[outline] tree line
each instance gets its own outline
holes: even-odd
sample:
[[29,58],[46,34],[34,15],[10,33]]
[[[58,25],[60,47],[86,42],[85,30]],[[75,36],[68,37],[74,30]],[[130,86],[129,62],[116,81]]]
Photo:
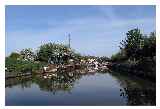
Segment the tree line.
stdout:
[[126,33],[126,38],[120,42],[120,47],[119,45],[120,50],[119,52],[113,55],[112,55],[111,59],[114,64],[113,65],[112,69],[119,71],[126,72],[130,74],[136,75],[140,76],[144,78],[148,78],[155,81],[156,77],[156,32],[152,32],[148,35],[143,34],[140,30],[141,29],[136,28],[131,30]]
[[154,59],[156,55],[156,34],[155,32],[151,32],[149,35],[145,35],[139,30],[141,29],[136,28],[131,30],[126,33],[126,38],[120,42],[120,47],[119,45],[120,50],[119,52],[111,56],[112,61],[122,61],[129,60],[135,62],[137,62],[143,60],[145,58],[147,58]]
[[34,51],[30,48],[28,48],[24,49],[19,52],[13,52],[7,57],[6,58],[6,67],[9,72],[24,72],[29,70],[34,71],[38,69],[47,64],[68,64],[69,60],[72,59],[77,63],[81,61],[82,60],[86,60],[90,58],[92,58],[96,59],[99,63],[111,61],[111,62],[120,63],[126,63],[129,65],[135,65],[144,70],[148,70],[152,69],[152,71],[155,70],[156,47],[156,33],[152,32],[148,35],[143,34],[140,30],[141,29],[136,28],[136,29],[129,30],[126,34],[126,35],[125,39],[120,42],[120,46],[119,47],[120,49],[118,53],[114,54],[109,58],[106,56],[101,57],[95,56],[84,56],[74,50],[67,45],[61,44],[52,43],[48,43],[41,45],[38,49]]
[[30,48],[27,48],[22,50],[19,52],[13,52],[7,57],[6,58],[6,67],[9,72],[18,72],[16,71],[23,72],[33,70],[35,71],[36,70],[45,65],[49,63],[53,64],[67,64],[69,59],[79,60],[78,59],[82,56],[74,50],[70,48],[66,45],[53,43],[42,44],[35,52]]

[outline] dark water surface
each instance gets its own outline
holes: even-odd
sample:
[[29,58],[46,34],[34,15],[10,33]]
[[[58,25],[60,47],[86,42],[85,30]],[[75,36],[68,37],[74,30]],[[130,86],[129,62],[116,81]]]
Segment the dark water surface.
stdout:
[[58,74],[58,76],[51,79],[45,79],[41,76],[27,77],[19,79],[17,78],[11,79],[7,79],[6,82],[6,105],[62,105],[113,105],[111,106],[120,105],[155,105],[156,101],[156,95],[155,84],[151,82],[132,77],[125,76],[118,73],[100,73],[100,72],[89,74],[82,74],[75,72],[71,72],[71,76],[66,73]]

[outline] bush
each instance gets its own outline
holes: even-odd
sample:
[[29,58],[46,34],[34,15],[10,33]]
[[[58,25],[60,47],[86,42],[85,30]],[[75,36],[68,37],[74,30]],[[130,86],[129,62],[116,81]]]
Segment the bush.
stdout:
[[42,63],[37,63],[29,61],[19,60],[14,59],[10,58],[6,58],[6,66],[4,66],[8,68],[6,69],[10,72],[24,72],[22,73],[29,72],[35,72],[35,71],[40,69],[43,65]]
[[111,61],[114,62],[120,62],[126,60],[126,56],[121,52],[119,52],[111,56]]

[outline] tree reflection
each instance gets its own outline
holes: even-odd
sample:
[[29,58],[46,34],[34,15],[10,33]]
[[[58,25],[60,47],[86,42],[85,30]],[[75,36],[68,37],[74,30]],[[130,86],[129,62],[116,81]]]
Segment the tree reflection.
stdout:
[[24,77],[18,78],[6,79],[6,82],[5,87],[11,87],[16,85],[20,85],[22,89],[26,88],[31,87],[32,84],[35,83],[39,86],[40,90],[49,92],[53,92],[53,94],[57,94],[56,93],[61,91],[69,93],[71,93],[72,88],[73,88],[76,81],[77,80],[79,80],[82,76],[79,70],[77,70],[68,72],[63,71],[55,73],[57,74],[57,75],[53,77],[45,79],[43,76],[44,75],[38,75],[34,76]]
[[12,88],[10,87],[17,85],[21,85],[19,86],[23,89],[26,88],[31,87],[32,81],[32,77],[30,76],[24,76],[26,77],[16,78],[6,79],[5,82],[5,87],[9,87]]
[[[35,83],[39,87],[41,91],[50,92],[54,94],[63,93],[68,93],[70,94],[76,83],[83,75],[93,75],[96,73],[84,73],[88,71],[84,70],[76,70],[74,71],[63,71],[57,72],[56,76],[52,76],[51,78],[44,78],[44,75],[37,75],[28,77],[18,78],[6,79],[6,87],[11,87],[17,85],[21,86],[22,89],[30,87]],[[108,74],[114,78],[120,86],[120,96],[126,101],[126,105],[155,105],[156,103],[156,90],[155,83],[154,83],[140,79],[129,76],[122,75],[119,73],[111,72]],[[102,74],[105,72],[101,73]]]
[[65,72],[61,71],[63,72],[58,72],[56,77],[53,77],[49,79],[50,78],[45,79],[42,77],[37,77],[36,81],[35,81],[39,86],[41,90],[46,91],[53,92],[53,94],[57,94],[56,93],[61,91],[70,93],[73,87],[74,87],[75,81],[80,79],[81,77],[81,73],[80,75],[77,71],[71,72]]
[[120,89],[120,93],[121,91],[120,96],[121,96],[126,99],[127,103],[127,105],[155,105],[156,101],[156,99],[155,90],[151,89],[147,89],[133,88],[127,87],[129,88]]
[[127,105],[156,105],[156,89],[155,84],[133,77],[129,77],[124,75],[119,74],[119,73],[112,72],[111,74],[118,82],[122,88],[120,90],[120,96],[122,96],[125,100]]

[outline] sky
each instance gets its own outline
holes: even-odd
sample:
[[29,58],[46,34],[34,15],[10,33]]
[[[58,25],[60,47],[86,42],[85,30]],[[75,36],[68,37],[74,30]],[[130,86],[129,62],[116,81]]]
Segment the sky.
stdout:
[[18,6],[14,5],[6,5],[5,20],[5,29],[6,37],[5,44],[6,48],[5,52],[7,57],[11,52],[18,52],[25,48],[31,48],[35,50],[41,45],[45,43],[52,42],[66,44],[68,44],[68,34],[72,35],[71,36],[71,46],[75,51],[84,55],[105,56],[109,57],[119,51],[119,47],[120,43],[126,36],[127,31],[135,28],[139,28],[144,34],[148,34],[151,32],[156,31],[156,10],[155,6],[147,5],[143,6],[141,5],[137,6],[131,5],[120,5],[122,6],[114,5],[94,5],[86,6],[88,5],[83,6],[79,5],[62,5],[64,6],[56,5],[47,6],[21,5]]

